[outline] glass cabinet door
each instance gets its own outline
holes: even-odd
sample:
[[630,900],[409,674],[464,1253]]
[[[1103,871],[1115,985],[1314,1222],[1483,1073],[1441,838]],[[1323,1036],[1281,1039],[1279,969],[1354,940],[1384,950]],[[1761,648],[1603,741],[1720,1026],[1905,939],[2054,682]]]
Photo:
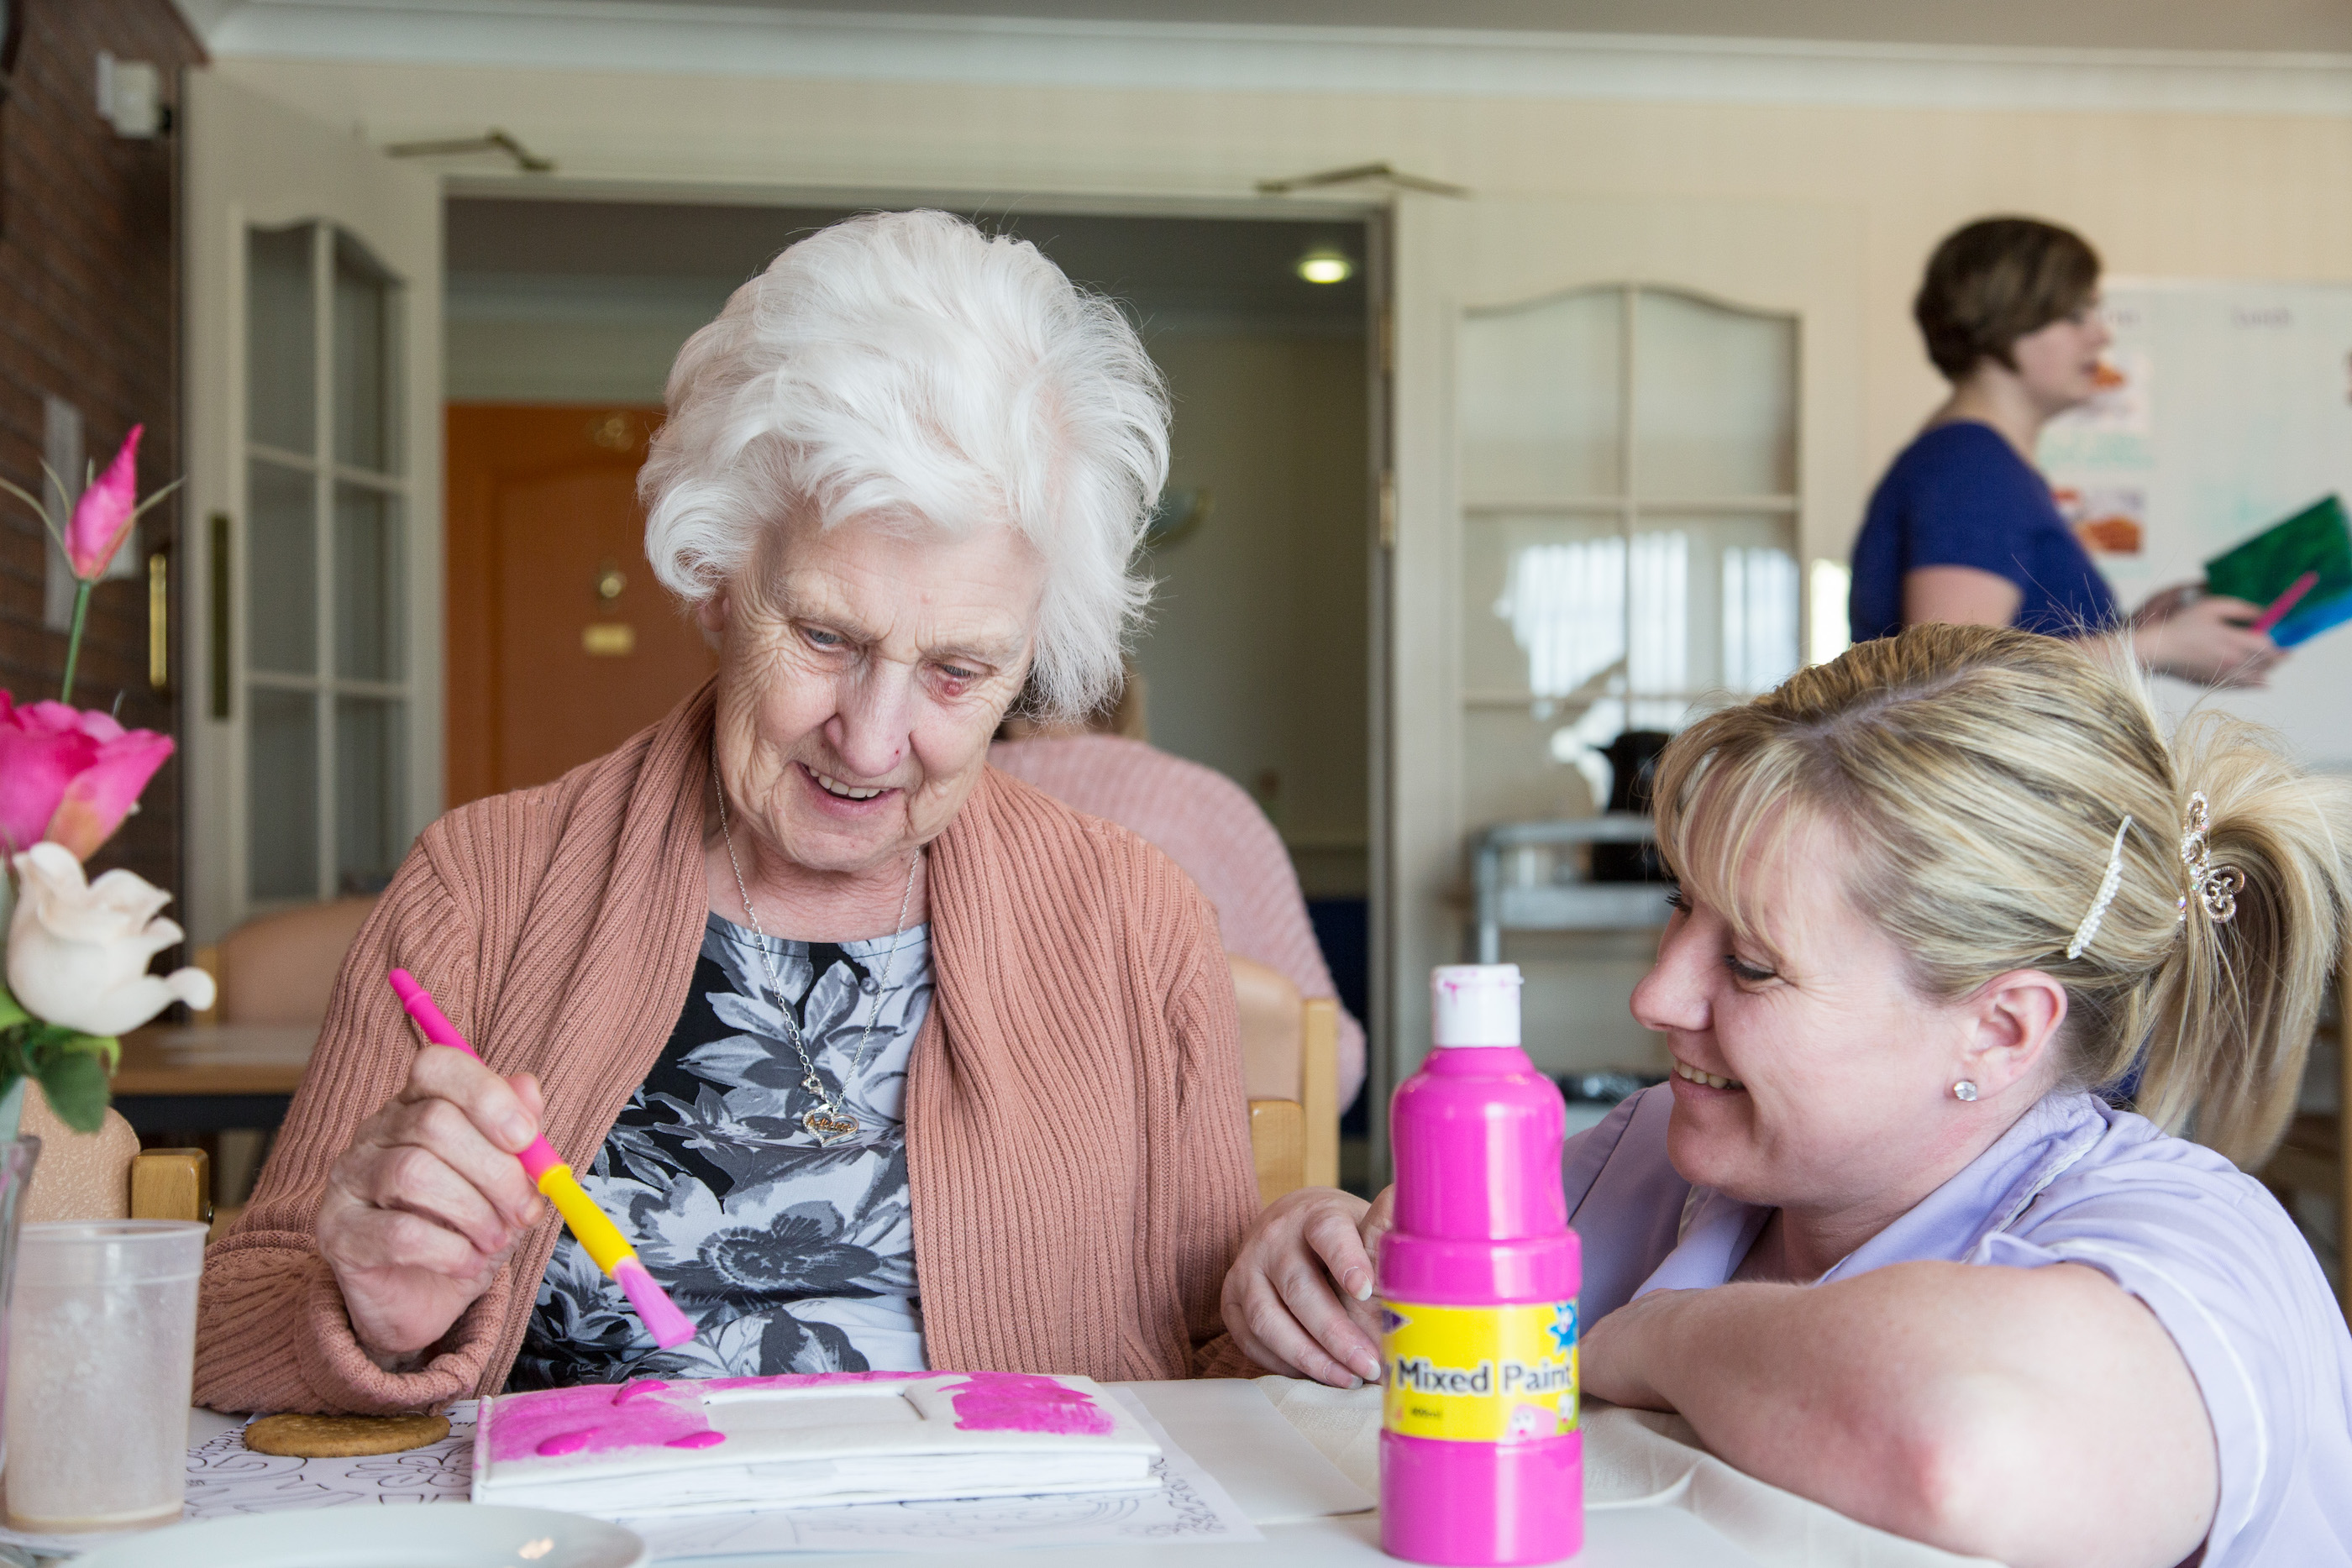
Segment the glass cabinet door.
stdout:
[[242,601],[247,902],[257,906],[380,890],[406,847],[405,519],[408,501],[401,423],[402,287],[354,235],[328,222],[249,229],[247,235],[247,497]]
[[1459,453],[1463,525],[1463,818],[1473,831],[1499,821],[1584,815],[1606,806],[1610,775],[1600,750],[1625,729],[1675,730],[1696,704],[1767,690],[1797,668],[1800,601],[1797,549],[1796,320],[1643,285],[1609,285],[1465,315],[1459,337]]

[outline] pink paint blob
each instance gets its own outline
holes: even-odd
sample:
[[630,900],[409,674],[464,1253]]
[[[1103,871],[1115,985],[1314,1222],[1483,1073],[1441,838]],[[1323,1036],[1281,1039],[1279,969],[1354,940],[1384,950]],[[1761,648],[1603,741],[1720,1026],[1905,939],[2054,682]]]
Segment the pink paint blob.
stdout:
[[1115,1428],[1112,1420],[1085,1392],[1066,1387],[1048,1376],[978,1372],[950,1386],[959,1430],[1004,1430],[1054,1434],[1108,1435]]
[[487,1439],[491,1461],[504,1463],[530,1456],[558,1458],[663,1447],[701,1450],[727,1440],[710,1423],[704,1404],[708,1395],[750,1389],[793,1389],[857,1384],[911,1384],[958,1379],[947,1385],[959,1429],[1105,1436],[1116,1429],[1112,1417],[1087,1395],[1049,1377],[990,1372],[955,1373],[865,1372],[714,1378],[676,1386],[660,1379],[636,1379],[618,1386],[591,1385],[500,1396],[491,1404]]
[[[488,1428],[489,1456],[494,1462],[506,1462],[531,1455],[596,1454],[667,1445],[674,1438],[711,1430],[698,1394],[649,1389],[620,1405],[610,1386],[598,1385],[502,1396],[491,1404]],[[567,1444],[552,1451],[541,1446],[553,1440]]]
[[488,1443],[491,1459],[503,1462],[533,1454],[551,1458],[656,1447],[705,1448],[724,1440],[724,1435],[711,1428],[703,1403],[706,1394],[750,1388],[798,1388],[852,1383],[908,1383],[940,1375],[901,1372],[869,1372],[717,1378],[676,1386],[659,1378],[636,1379],[617,1386],[596,1385],[500,1396],[492,1404]]

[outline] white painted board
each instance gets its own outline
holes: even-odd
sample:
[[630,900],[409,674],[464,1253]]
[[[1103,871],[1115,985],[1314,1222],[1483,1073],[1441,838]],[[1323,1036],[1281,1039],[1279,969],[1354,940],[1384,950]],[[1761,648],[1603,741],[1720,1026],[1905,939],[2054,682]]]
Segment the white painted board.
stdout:
[[[2201,576],[2201,562],[2333,490],[2352,503],[2352,286],[2110,279],[2104,306],[2115,340],[2108,357],[2122,381],[2093,403],[2052,422],[2042,439],[2040,460],[2070,511],[2139,523],[2139,549],[2095,556],[2127,607],[2166,586]],[[2340,628],[2301,645],[2275,673],[2268,690],[2212,695],[2214,704],[2279,728],[2308,764],[2352,771],[2352,628]],[[2203,695],[2193,687],[2164,681],[2166,706],[2178,715]]]

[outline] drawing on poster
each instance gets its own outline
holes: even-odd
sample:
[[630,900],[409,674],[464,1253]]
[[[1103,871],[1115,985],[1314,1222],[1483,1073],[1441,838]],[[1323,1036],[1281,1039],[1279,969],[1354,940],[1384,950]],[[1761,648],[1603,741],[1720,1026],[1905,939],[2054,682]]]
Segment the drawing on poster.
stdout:
[[2140,555],[2146,543],[2146,493],[2143,487],[2132,486],[2053,486],[2053,495],[2063,517],[2090,552],[2102,557],[2131,557]]
[[[2107,384],[2092,402],[2049,423],[2036,455],[2063,508],[2127,608],[2172,585],[2201,581],[2206,562],[2331,492],[2352,497],[2352,286],[2168,281],[2116,278],[2105,285],[2104,317],[2112,332]],[[2306,762],[2352,768],[2352,635],[2305,642],[2261,689],[2216,693],[2168,682],[2168,711],[2200,701],[2280,729]]]

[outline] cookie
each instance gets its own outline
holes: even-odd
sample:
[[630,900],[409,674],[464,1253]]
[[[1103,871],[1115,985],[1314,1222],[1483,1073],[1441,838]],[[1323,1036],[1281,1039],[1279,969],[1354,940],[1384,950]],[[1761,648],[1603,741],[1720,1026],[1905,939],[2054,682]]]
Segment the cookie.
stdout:
[[451,1427],[445,1416],[415,1414],[387,1416],[325,1416],[282,1414],[257,1418],[243,1428],[244,1446],[256,1452],[298,1458],[350,1458],[397,1452],[429,1445],[447,1436]]

